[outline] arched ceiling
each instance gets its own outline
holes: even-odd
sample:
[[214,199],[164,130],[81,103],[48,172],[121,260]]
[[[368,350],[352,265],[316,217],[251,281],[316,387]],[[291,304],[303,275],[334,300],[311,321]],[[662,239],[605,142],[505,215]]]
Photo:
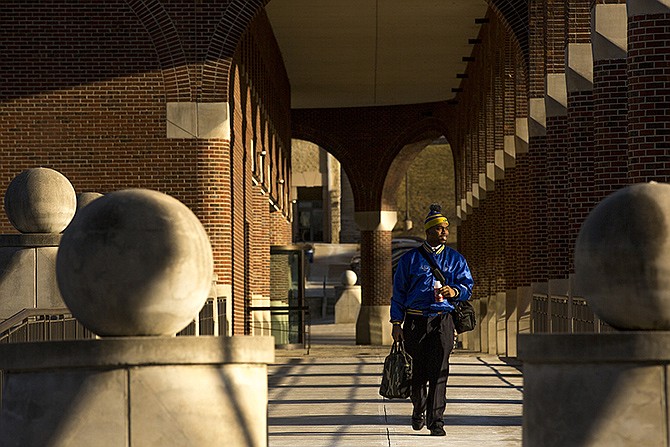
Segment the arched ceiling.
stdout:
[[479,30],[481,21],[486,15],[489,2],[485,0],[270,0],[266,9],[285,63],[291,86],[292,108],[316,108],[355,107],[425,103],[452,99],[461,81],[460,75],[464,72]]

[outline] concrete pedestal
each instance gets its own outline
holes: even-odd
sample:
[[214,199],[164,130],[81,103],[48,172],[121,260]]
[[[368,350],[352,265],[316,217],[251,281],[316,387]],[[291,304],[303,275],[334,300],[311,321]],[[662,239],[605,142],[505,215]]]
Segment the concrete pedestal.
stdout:
[[670,446],[668,403],[670,399],[667,379],[670,365],[670,332],[620,332],[604,334],[563,334],[519,335],[519,358],[523,360],[524,388],[523,446]]
[[335,305],[334,313],[334,320],[336,324],[345,323],[356,323],[357,321],[361,306],[361,287],[356,285],[350,285],[346,286],[339,286],[334,289],[337,297],[337,301]]
[[61,308],[66,307],[64,303],[56,281],[55,261],[61,234],[17,234],[15,235],[0,235],[0,321],[6,319],[27,308]]
[[391,345],[393,341],[391,336],[392,328],[390,321],[390,306],[370,306],[362,305],[358,317],[356,324],[356,344],[361,345]]
[[74,341],[0,345],[0,369],[6,373],[0,417],[0,438],[5,446],[23,446],[30,445],[124,447],[129,445],[146,446],[224,445],[239,446],[267,446],[267,364],[274,361],[274,342],[272,337],[129,337]]

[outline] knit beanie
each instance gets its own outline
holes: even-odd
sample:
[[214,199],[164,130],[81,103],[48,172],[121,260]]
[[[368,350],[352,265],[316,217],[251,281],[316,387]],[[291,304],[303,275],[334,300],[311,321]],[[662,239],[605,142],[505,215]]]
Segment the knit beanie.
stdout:
[[430,204],[430,210],[425,220],[424,227],[425,231],[434,226],[445,222],[449,224],[448,220],[441,212],[441,206],[438,204]]

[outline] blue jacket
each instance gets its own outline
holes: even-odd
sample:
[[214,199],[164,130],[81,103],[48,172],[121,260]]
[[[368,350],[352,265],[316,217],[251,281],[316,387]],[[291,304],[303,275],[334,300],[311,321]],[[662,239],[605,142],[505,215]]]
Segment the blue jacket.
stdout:
[[451,303],[446,299],[442,302],[436,302],[434,296],[434,289],[435,279],[432,274],[430,265],[419,251],[426,247],[445,277],[446,285],[458,290],[458,295],[452,299],[465,301],[469,299],[472,293],[473,279],[465,258],[457,251],[443,245],[434,252],[425,242],[422,247],[418,247],[409,251],[401,257],[398,263],[394,277],[393,293],[390,310],[391,322],[404,322],[406,311],[411,310],[411,314],[420,311],[425,315],[432,315],[441,312],[449,312],[454,309]]

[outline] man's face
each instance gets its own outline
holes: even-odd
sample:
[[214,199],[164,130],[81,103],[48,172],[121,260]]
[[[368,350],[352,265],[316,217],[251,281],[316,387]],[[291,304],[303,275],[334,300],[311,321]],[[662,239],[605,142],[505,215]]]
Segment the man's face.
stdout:
[[429,244],[433,246],[440,244],[446,243],[449,234],[448,223],[445,222],[434,226],[426,230],[426,239]]

